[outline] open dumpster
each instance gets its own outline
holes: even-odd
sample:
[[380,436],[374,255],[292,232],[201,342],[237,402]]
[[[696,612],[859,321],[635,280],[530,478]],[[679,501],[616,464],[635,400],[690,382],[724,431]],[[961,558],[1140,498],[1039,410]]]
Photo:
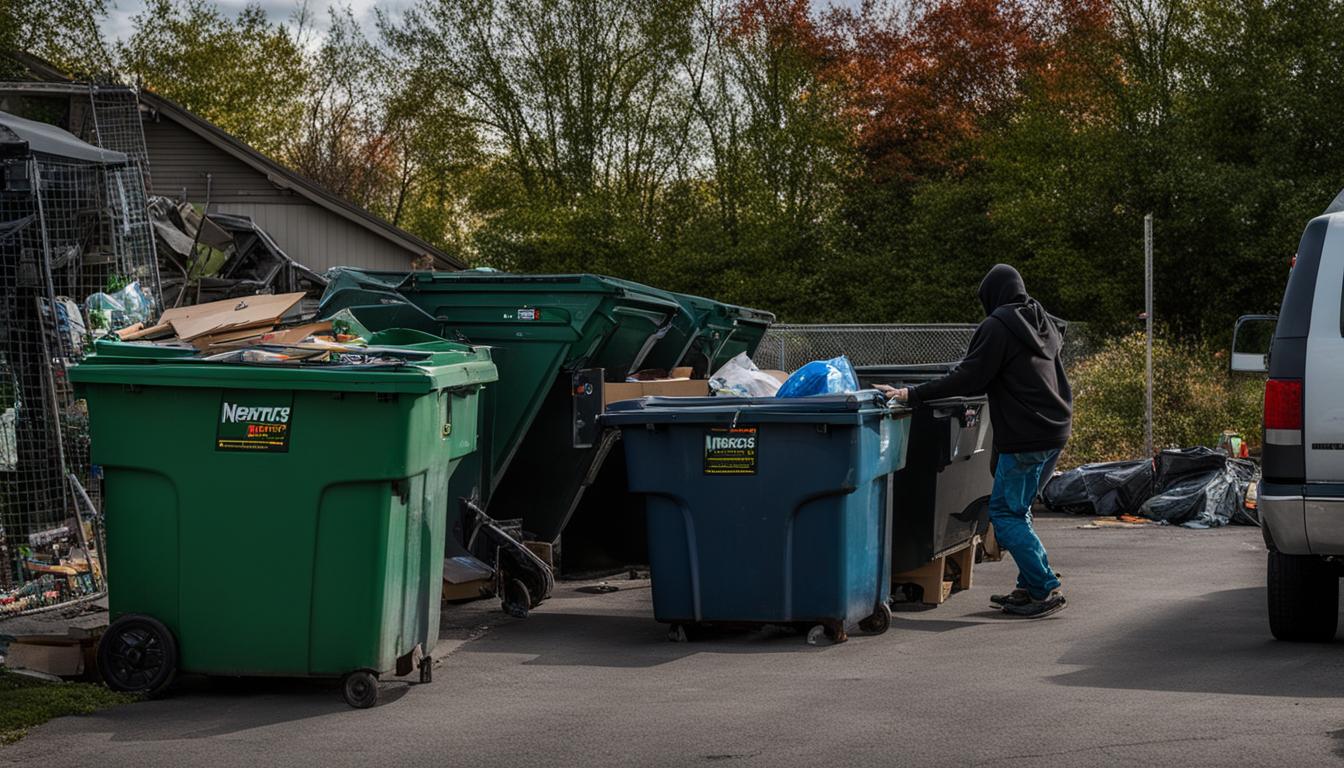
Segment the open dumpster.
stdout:
[[[905,467],[894,476],[892,539],[892,560],[894,573],[910,572],[946,554],[965,547],[988,529],[988,501],[994,481],[991,466],[992,433],[986,396],[946,398],[922,403],[912,411],[909,444]],[[944,376],[955,364],[924,365],[864,366],[856,369],[862,387],[885,384],[897,387],[909,387]]]
[[629,281],[612,279],[634,291],[647,293],[676,303],[681,309],[660,334],[643,362],[642,367],[669,371],[677,367],[689,367],[693,378],[703,379],[738,353],[753,354],[775,317],[769,312],[732,305],[693,295],[668,291]]
[[[621,382],[638,369],[681,310],[677,302],[603,277],[588,275],[516,275],[492,272],[392,273],[342,269],[328,272],[329,286],[318,313],[325,318],[345,309],[371,330],[404,325],[491,349],[501,378],[483,406],[481,466],[466,469],[449,493],[455,499],[473,499],[458,526],[457,538],[465,544],[483,511],[494,518],[516,519],[529,537],[544,542],[555,542],[614,441],[614,435],[601,430],[595,421],[601,410],[600,388],[604,382]],[[534,579],[523,578],[533,604],[545,596],[545,586]]]
[[112,623],[99,645],[99,669],[111,688],[152,694],[166,688],[177,671],[229,676],[343,677],[346,700],[357,708],[376,704],[380,674],[408,674],[418,665],[422,682],[429,682],[437,642],[450,478],[461,461],[476,450],[479,393],[498,376],[488,352],[406,331],[370,338],[365,352],[321,363],[222,362],[203,359],[194,350],[105,341],[69,375],[89,404],[92,462],[103,467]]
[[613,403],[602,420],[622,430],[631,490],[647,497],[648,540],[655,619],[672,625],[671,638],[686,641],[704,626],[777,624],[810,627],[809,643],[823,637],[842,642],[854,627],[883,633],[890,625],[890,475],[904,463],[910,413],[871,390],[851,394],[792,399],[758,398],[649,398]]

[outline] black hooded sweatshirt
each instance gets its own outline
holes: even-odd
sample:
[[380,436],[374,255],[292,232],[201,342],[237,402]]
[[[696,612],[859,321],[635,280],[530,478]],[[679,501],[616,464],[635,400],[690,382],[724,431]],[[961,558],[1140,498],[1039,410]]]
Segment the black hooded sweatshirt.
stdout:
[[987,394],[995,447],[999,453],[1018,453],[1063,448],[1071,432],[1072,394],[1059,356],[1062,345],[1062,323],[1047,313],[1040,303],[1028,296],[1021,275],[1011,266],[1000,264],[992,268],[979,286],[979,297],[987,315],[974,334],[966,356],[947,376],[911,389],[910,405],[945,397]]

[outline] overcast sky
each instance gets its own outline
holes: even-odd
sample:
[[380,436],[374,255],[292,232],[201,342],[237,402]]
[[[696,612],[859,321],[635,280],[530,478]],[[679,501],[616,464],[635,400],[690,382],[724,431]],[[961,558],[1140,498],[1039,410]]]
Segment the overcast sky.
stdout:
[[[409,6],[413,0],[307,0],[316,27],[320,29],[325,26],[329,7],[349,5],[357,17],[363,21],[369,30],[373,30],[375,5],[391,12]],[[125,39],[132,31],[131,19],[144,8],[144,0],[111,0],[108,4],[108,16],[103,26],[105,32],[111,39]],[[272,20],[283,21],[293,16],[299,5],[299,0],[251,0],[264,8]],[[248,4],[250,0],[214,0],[214,4],[228,16],[235,16]]]
[[[414,0],[307,0],[316,29],[321,30],[326,24],[330,7],[348,5],[371,33],[374,29],[375,7],[395,13],[413,4]],[[132,31],[131,18],[144,8],[144,0],[108,0],[108,17],[104,23],[104,30],[110,39],[125,39]],[[272,20],[283,21],[292,17],[302,0],[251,0],[262,6]],[[215,5],[230,16],[235,16],[248,4],[249,0],[214,0]],[[857,6],[860,0],[813,0],[813,7],[821,7],[836,4]]]

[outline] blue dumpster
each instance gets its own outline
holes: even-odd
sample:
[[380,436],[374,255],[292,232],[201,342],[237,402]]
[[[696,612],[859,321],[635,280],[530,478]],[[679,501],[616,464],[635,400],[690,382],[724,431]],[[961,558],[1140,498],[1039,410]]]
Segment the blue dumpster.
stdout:
[[684,641],[703,626],[780,624],[810,627],[809,643],[824,635],[839,643],[854,626],[879,634],[890,625],[890,476],[904,464],[910,411],[888,405],[878,392],[869,390],[850,394],[794,399],[756,398],[647,398],[610,404],[604,421],[622,430],[630,491],[647,496],[648,539],[655,618],[672,625],[671,638]]

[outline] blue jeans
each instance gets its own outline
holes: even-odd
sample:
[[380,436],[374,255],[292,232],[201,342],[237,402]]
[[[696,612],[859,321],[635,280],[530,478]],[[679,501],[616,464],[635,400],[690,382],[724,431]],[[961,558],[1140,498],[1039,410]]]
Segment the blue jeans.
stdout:
[[1019,570],[1017,586],[1028,591],[1034,599],[1043,599],[1060,586],[1060,582],[1049,564],[1047,554],[1032,525],[1031,507],[1040,486],[1043,472],[1047,466],[1053,467],[1060,451],[1043,451],[999,455],[989,505],[989,515],[998,544],[1011,554]]

